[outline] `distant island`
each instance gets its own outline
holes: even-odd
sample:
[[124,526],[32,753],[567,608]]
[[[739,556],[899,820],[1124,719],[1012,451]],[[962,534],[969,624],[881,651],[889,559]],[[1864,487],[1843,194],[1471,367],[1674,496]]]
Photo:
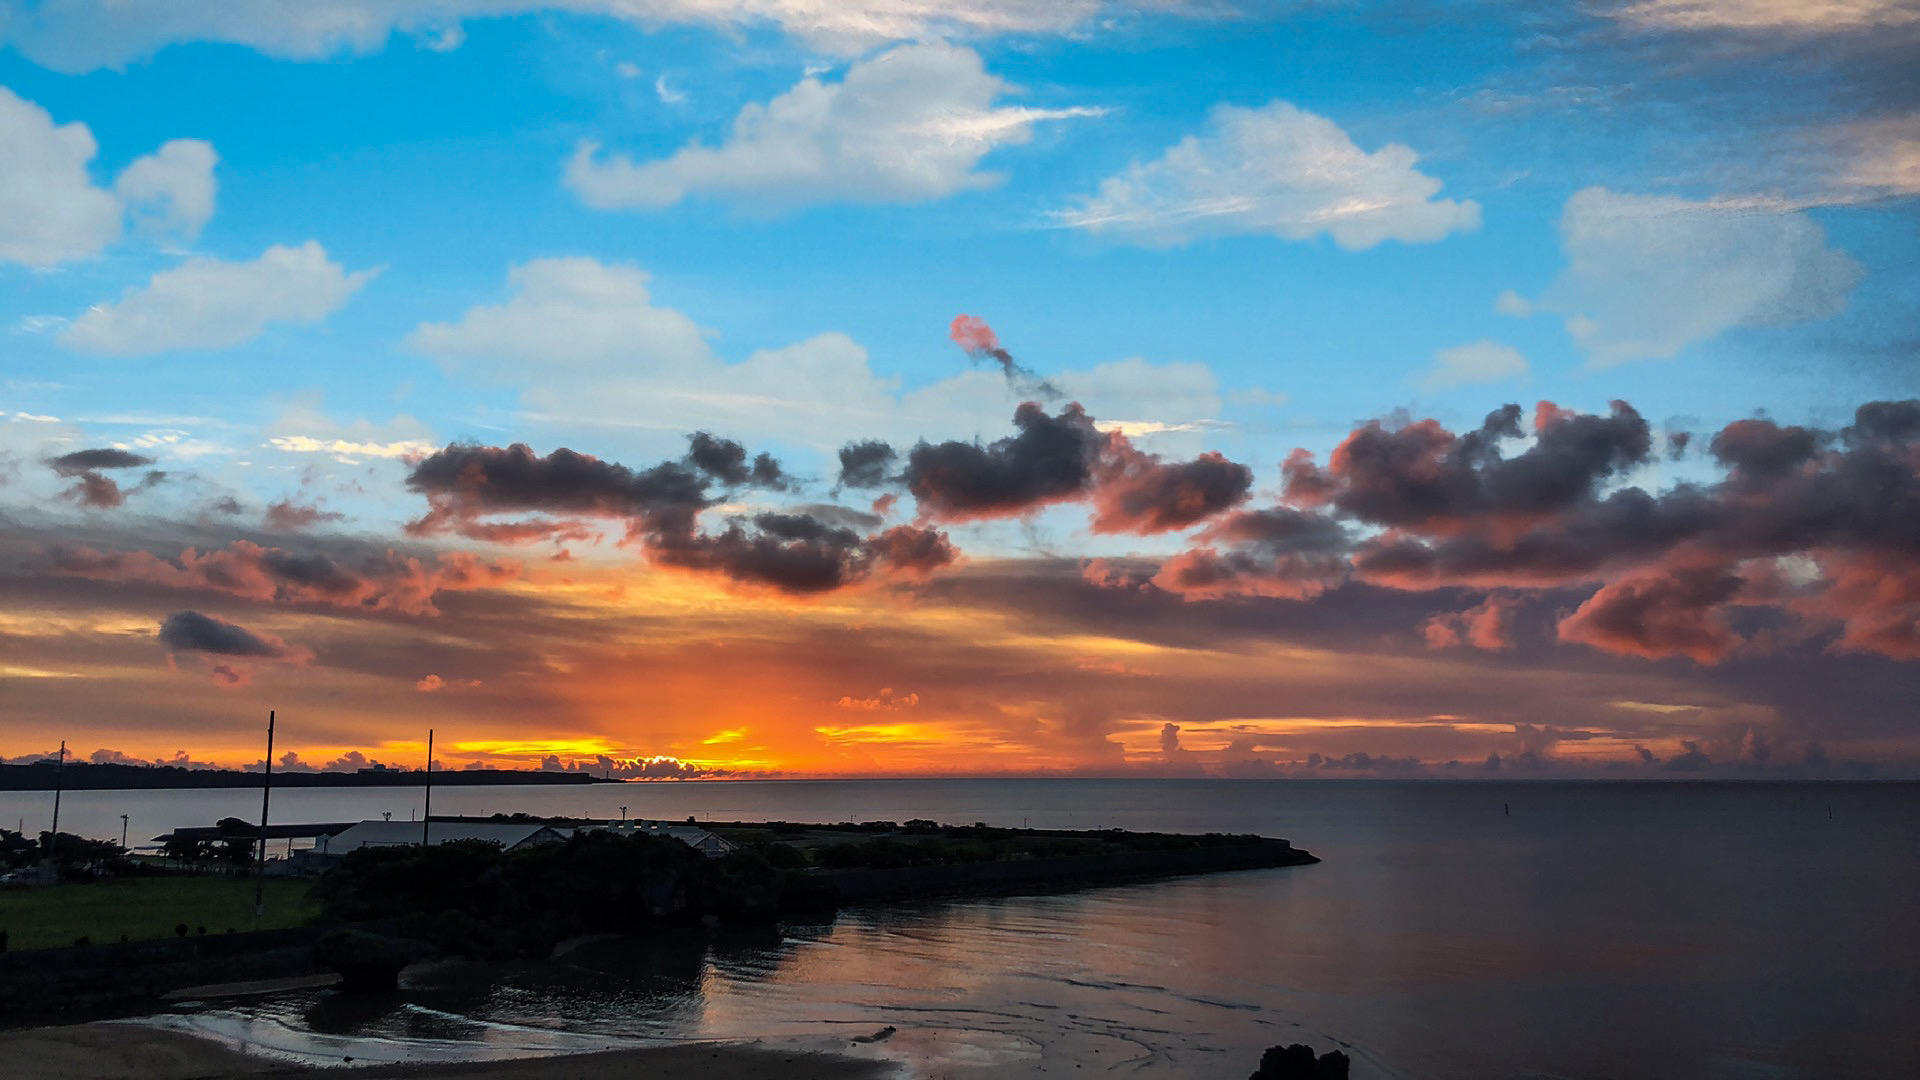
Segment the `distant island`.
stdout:
[[[135,765],[112,763],[69,763],[59,769],[52,760],[27,764],[0,764],[0,791],[53,791],[57,786],[67,790],[260,788],[264,779],[260,772],[225,769],[192,769],[169,765]],[[583,772],[478,769],[434,772],[431,780],[436,787],[563,785],[624,782]],[[374,767],[350,772],[274,772],[271,783],[277,788],[421,786],[427,780],[424,771]]]

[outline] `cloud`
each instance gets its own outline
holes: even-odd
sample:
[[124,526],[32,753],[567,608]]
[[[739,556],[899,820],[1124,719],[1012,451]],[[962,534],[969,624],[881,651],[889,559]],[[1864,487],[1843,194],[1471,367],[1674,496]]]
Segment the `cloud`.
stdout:
[[1479,518],[1521,521],[1562,510],[1588,497],[1599,482],[1649,460],[1652,449],[1651,427],[1628,403],[1616,401],[1607,417],[1571,413],[1544,402],[1536,409],[1532,445],[1511,458],[1502,453],[1500,441],[1522,437],[1520,408],[1513,404],[1489,414],[1477,430],[1457,436],[1430,419],[1393,428],[1374,420],[1351,433],[1334,451],[1324,469],[1297,451],[1283,468],[1289,501],[1305,506],[1326,505],[1373,524],[1443,530],[1452,522]]
[[1606,584],[1557,626],[1560,639],[1590,645],[1607,651],[1651,658],[1684,656],[1701,663],[1718,663],[1744,642],[1725,622],[1722,605],[1736,597],[1744,583],[1740,577],[1717,566],[1679,568],[1634,576]]
[[492,376],[514,372],[533,356],[556,368],[555,375],[602,370],[618,363],[631,372],[661,372],[711,366],[716,360],[700,327],[679,311],[653,306],[646,272],[636,267],[603,263],[588,257],[538,259],[512,268],[507,277],[515,296],[504,305],[472,307],[458,323],[425,323],[408,337],[406,347],[457,367],[467,367]]
[[251,262],[231,262],[208,257],[193,258],[173,269],[157,272],[146,286],[128,290],[117,304],[97,305],[78,317],[59,337],[60,344],[79,351],[109,355],[145,355],[181,349],[220,349],[239,345],[262,334],[271,323],[313,324],[335,311],[379,271],[346,272],[313,240],[299,247],[272,246]]
[[1739,31],[1759,33],[1817,34],[1908,26],[1920,22],[1920,12],[1907,0],[1633,0],[1611,10],[1612,17],[1647,28],[1686,31]]
[[718,482],[732,486],[782,490],[788,486],[788,479],[779,463],[768,453],[762,452],[754,456],[749,466],[747,450],[740,443],[698,430],[689,437],[688,463]]
[[342,520],[344,515],[337,512],[322,511],[318,506],[296,504],[289,498],[268,505],[265,515],[265,522],[269,528],[289,532],[306,530],[317,524]]
[[[1434,365],[1420,380],[1423,387],[1429,390],[1440,390],[1462,385],[1496,382],[1526,375],[1530,369],[1526,357],[1512,346],[1489,340],[1480,341],[1441,350],[1436,353]],[[1502,301],[1511,294],[1503,292]]]
[[266,659],[285,659],[298,654],[298,650],[270,634],[258,633],[229,622],[190,609],[171,614],[162,624],[159,633],[159,640],[170,649],[181,652],[203,652],[221,656]]
[[[747,469],[744,447],[697,432],[687,458],[638,470],[561,448],[542,457],[522,443],[503,448],[456,443],[416,464],[407,486],[428,498],[429,512],[409,527],[415,533],[455,532],[472,538],[511,543],[582,535],[588,518],[623,525],[626,541],[639,545],[656,565],[721,576],[736,583],[765,586],[798,596],[850,586],[881,571],[917,577],[954,562],[958,554],[942,533],[904,525],[871,536],[807,512],[766,512],[730,518],[718,532],[701,531],[699,516],[722,502],[714,483],[748,485],[783,474],[765,454]],[[499,522],[502,514],[531,515]]]
[[1764,419],[1735,421],[1714,435],[1707,445],[1723,473],[1715,482],[1680,483],[1658,494],[1617,483],[1651,458],[1651,431],[1635,409],[1617,401],[1607,417],[1580,415],[1542,402],[1530,440],[1516,453],[1507,446],[1520,437],[1518,405],[1496,410],[1475,430],[1455,435],[1432,420],[1361,426],[1320,466],[1301,450],[1286,461],[1286,506],[1231,515],[1200,536],[1201,544],[1163,564],[1154,584],[1192,598],[1312,595],[1349,575],[1362,582],[1414,592],[1469,587],[1509,589],[1507,599],[1427,624],[1431,644],[1508,640],[1504,625],[1485,625],[1522,590],[1566,590],[1583,600],[1557,624],[1559,640],[1642,657],[1687,657],[1703,664],[1820,639],[1832,650],[1920,660],[1920,546],[1911,524],[1920,517],[1920,400],[1863,404],[1849,427],[1833,430],[1786,426]]
[[395,33],[411,34],[426,47],[444,51],[462,42],[461,21],[557,10],[620,19],[648,27],[674,23],[738,30],[770,25],[828,52],[852,56],[892,41],[1013,33],[1068,33],[1105,13],[1143,7],[1158,12],[1180,13],[1184,4],[1104,2],[1100,0],[977,0],[961,5],[929,4],[919,0],[596,0],[262,0],[236,5],[152,4],[130,9],[115,0],[75,0],[26,8],[11,0],[0,11],[0,38],[37,63],[69,73],[127,65],[174,44],[200,41],[239,44],[282,59],[315,60],[376,51]]
[[289,644],[274,635],[252,631],[233,623],[195,611],[188,610],[174,613],[161,624],[158,640],[171,651],[170,664],[181,654],[199,655],[207,660],[207,669],[216,685],[229,688],[250,683],[253,668],[250,662],[274,662],[305,664],[314,659],[311,650]]
[[[521,387],[524,403],[533,420],[678,435],[692,429],[752,431],[762,438],[833,452],[854,437],[911,443],[915,439],[971,438],[999,428],[1021,398],[997,372],[969,371],[908,391],[899,377],[874,372],[866,349],[843,333],[829,332],[790,345],[756,350],[739,363],[724,362],[709,345],[711,334],[682,312],[654,304],[646,271],[584,257],[530,261],[508,272],[513,294],[505,303],[472,307],[456,322],[422,324],[406,344],[455,371]],[[1135,358],[1047,376],[1063,393],[1117,422],[1159,425],[1161,446],[1186,439],[1217,415],[1221,405],[1214,374],[1200,364],[1154,364]]]
[[47,464],[59,475],[65,477],[77,476],[90,471],[102,469],[120,469],[146,466],[154,464],[153,458],[117,448],[96,448],[70,452],[50,459]]
[[1010,388],[1019,394],[1049,400],[1057,399],[1060,395],[1059,389],[1016,361],[1001,345],[996,334],[984,320],[972,315],[960,314],[950,324],[949,337],[971,357],[991,359],[999,366]]
[[849,488],[873,488],[885,486],[897,479],[890,474],[898,458],[897,451],[889,444],[879,439],[847,443],[838,450],[839,470],[838,486]]
[[1050,416],[1038,405],[1029,401],[1017,409],[1012,420],[1019,433],[987,445],[955,441],[918,444],[909,452],[903,478],[923,513],[948,522],[1023,515],[1050,504],[1081,499],[1092,481],[1094,468],[1106,440],[1079,404],[1069,404],[1056,416]]
[[[50,459],[46,462],[58,476],[75,479],[75,485],[63,494],[67,498],[92,509],[113,509],[123,504],[125,493],[114,479],[102,474],[99,470],[134,468],[153,464],[155,459],[118,448],[95,448],[70,452]],[[149,471],[135,490],[143,490],[154,486],[165,479],[166,473],[159,471]]]
[[1670,358],[1688,346],[1738,327],[1781,325],[1824,318],[1839,313],[1864,271],[1850,256],[1828,245],[1825,231],[1804,213],[1775,211],[1735,202],[1696,202],[1675,197],[1630,195],[1594,186],[1575,193],[1566,204],[1559,229],[1568,265],[1539,302],[1539,308],[1566,315],[1569,332],[1588,355],[1589,366],[1604,367],[1637,360]]
[[[217,159],[210,144],[196,140],[172,139],[153,154],[135,160],[122,172],[112,192],[94,185],[89,168],[99,148],[88,126],[78,122],[56,125],[48,111],[0,86],[0,171],[0,259],[40,268],[95,255],[120,238],[125,215],[131,210],[138,220],[191,240],[212,214],[214,195],[213,167]],[[4,36],[5,12],[0,11],[0,36]]]
[[200,140],[176,139],[163,144],[154,154],[135,160],[115,181],[115,192],[140,229],[164,237],[195,238],[213,215],[217,184],[213,173],[219,159],[211,144]]
[[99,581],[219,593],[254,600],[290,604],[317,604],[363,611],[387,611],[417,615],[437,614],[433,598],[441,591],[476,589],[501,584],[518,575],[517,565],[483,560],[466,553],[445,553],[432,562],[390,550],[366,553],[351,562],[319,553],[301,554],[238,539],[226,548],[202,553],[191,547],[171,561],[144,551],[103,552],[87,547],[55,547],[48,555],[53,571]]
[[1292,599],[1312,598],[1343,582],[1348,575],[1347,553],[1351,542],[1346,529],[1332,518],[1282,506],[1233,514],[1200,536],[1200,545],[1165,561],[1150,582],[1159,589],[1196,601],[1239,595]]
[[1823,132],[1817,140],[1829,165],[1826,181],[1829,191],[1828,201],[1843,203],[1920,195],[1920,111],[1843,125]]
[[1465,611],[1434,616],[1423,625],[1422,631],[1427,644],[1434,648],[1465,646],[1488,651],[1498,651],[1511,648],[1514,644],[1512,621],[1517,604],[1514,598],[1500,594],[1488,595],[1482,603]]
[[1383,242],[1430,243],[1480,225],[1480,205],[1470,200],[1436,199],[1442,183],[1415,170],[1416,152],[1396,142],[1367,154],[1335,123],[1280,100],[1258,109],[1221,105],[1214,107],[1204,132],[1181,140],[1153,162],[1135,164],[1101,183],[1097,192],[1057,216],[1066,225],[1152,247],[1175,246],[1210,235],[1266,234],[1301,242],[1326,233],[1345,250],[1366,250]]
[[1131,533],[1145,535],[1186,529],[1223,512],[1244,501],[1251,489],[1254,475],[1249,467],[1231,461],[1213,451],[1186,462],[1166,463],[1154,455],[1139,452],[1121,440],[1113,440],[1099,469],[1094,492],[1094,516],[1090,525],[1095,533]]
[[921,703],[920,695],[916,693],[896,694],[892,688],[882,688],[876,696],[856,698],[851,695],[844,695],[834,702],[835,706],[842,709],[866,711],[896,711],[904,709],[917,708]]
[[1000,146],[1026,143],[1036,122],[1101,114],[1090,108],[1044,109],[993,106],[1011,87],[985,71],[979,55],[964,47],[932,43],[903,46],[851,66],[840,83],[824,83],[810,76],[764,105],[748,105],[735,117],[728,139],[715,148],[693,142],[667,158],[639,163],[619,154],[602,157],[598,143],[582,143],[567,166],[567,183],[588,205],[602,209],[658,209],[702,193],[740,200],[740,206],[758,214],[825,202],[906,203],[930,201],[1000,182],[999,175],[975,171],[983,156]]
[[317,453],[350,458],[370,457],[386,459],[407,459],[423,456],[435,449],[435,444],[424,440],[402,440],[387,442],[365,442],[333,438],[318,438],[306,435],[273,436],[267,443],[271,448],[289,453]]

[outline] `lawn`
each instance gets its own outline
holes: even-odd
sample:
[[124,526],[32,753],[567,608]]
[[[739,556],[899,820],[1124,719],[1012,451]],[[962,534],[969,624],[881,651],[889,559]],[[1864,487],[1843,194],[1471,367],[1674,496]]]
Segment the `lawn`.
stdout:
[[131,878],[39,888],[8,888],[0,891],[0,929],[8,932],[8,948],[18,950],[70,945],[82,935],[97,943],[172,937],[178,924],[185,923],[193,935],[203,926],[209,935],[229,930],[270,929],[300,925],[317,913],[318,907],[305,897],[311,882],[295,880],[266,881],[264,916],[256,923],[253,917],[254,881],[250,878],[207,876]]

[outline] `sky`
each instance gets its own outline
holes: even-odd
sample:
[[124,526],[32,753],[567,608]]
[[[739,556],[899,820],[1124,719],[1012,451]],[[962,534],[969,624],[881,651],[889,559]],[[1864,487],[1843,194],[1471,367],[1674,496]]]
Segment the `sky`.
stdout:
[[633,777],[1017,774],[1291,776],[1920,776],[1920,499],[1920,9],[1908,0],[1605,0],[1539,4],[1209,0],[235,0],[0,0],[0,759],[40,760],[64,739],[79,760],[258,766],[266,710],[278,710],[277,768],[419,767],[431,726],[439,767],[587,769]]

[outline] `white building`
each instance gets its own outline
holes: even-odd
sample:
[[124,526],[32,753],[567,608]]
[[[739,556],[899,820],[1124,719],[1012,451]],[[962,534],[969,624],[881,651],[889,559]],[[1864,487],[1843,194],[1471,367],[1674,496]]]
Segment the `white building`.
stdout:
[[[435,821],[426,827],[425,841],[434,845],[460,841],[478,840],[499,844],[503,850],[563,841],[568,833],[542,823],[474,822]],[[413,846],[423,843],[423,823],[416,821],[404,822],[367,819],[333,836],[319,838],[314,851],[326,855],[343,855],[350,851],[365,847]]]
[[609,824],[606,829],[621,835],[642,834],[678,840],[709,858],[719,858],[735,850],[734,844],[698,826],[681,823],[637,820],[615,824]]

